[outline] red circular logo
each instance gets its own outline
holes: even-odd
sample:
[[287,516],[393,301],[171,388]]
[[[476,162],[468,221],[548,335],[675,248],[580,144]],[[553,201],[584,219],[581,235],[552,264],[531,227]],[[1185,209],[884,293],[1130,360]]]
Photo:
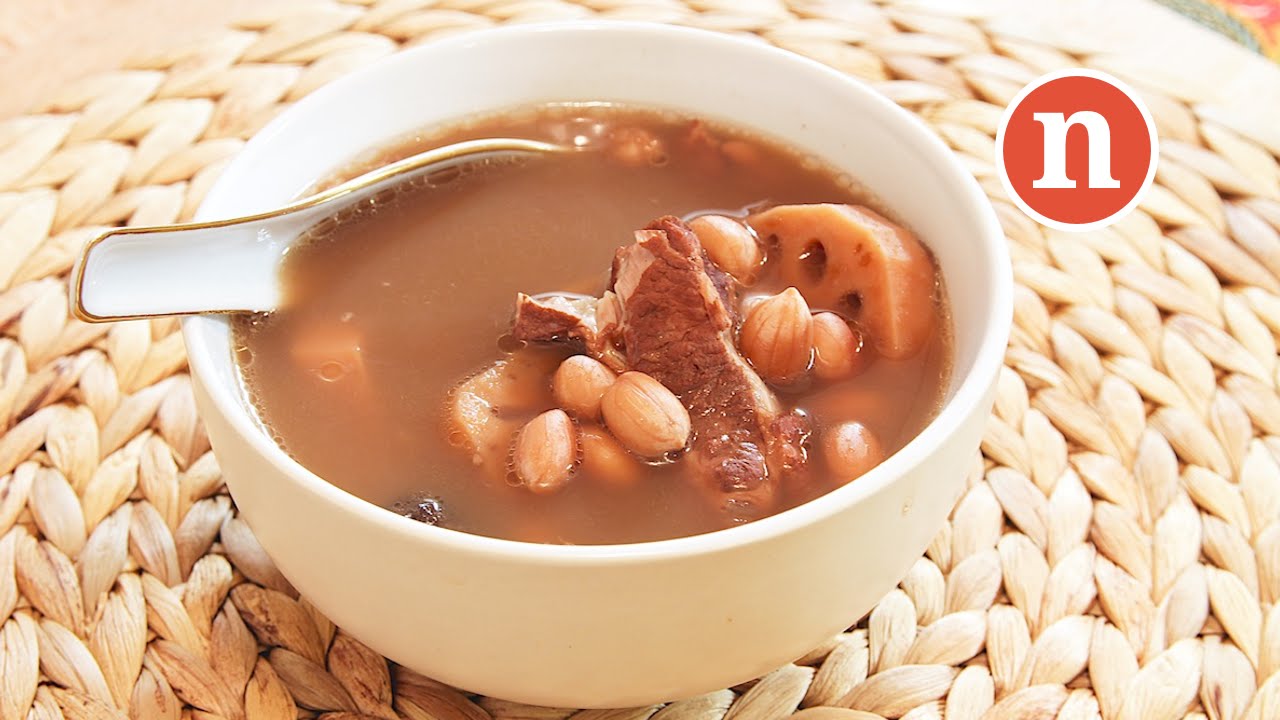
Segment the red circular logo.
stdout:
[[1135,207],[1154,179],[1158,147],[1155,125],[1148,110],[1132,90],[1111,76],[1095,71],[1079,69],[1047,74],[1027,86],[1014,99],[1003,115],[996,141],[997,166],[1007,194],[1025,213],[1047,226],[1070,231],[1089,230],[1110,225]]

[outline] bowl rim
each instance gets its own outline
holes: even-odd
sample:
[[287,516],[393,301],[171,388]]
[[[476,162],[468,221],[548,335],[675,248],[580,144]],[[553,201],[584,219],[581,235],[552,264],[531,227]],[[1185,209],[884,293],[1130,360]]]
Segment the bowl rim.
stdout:
[[191,316],[181,321],[192,375],[200,380],[210,401],[257,455],[270,462],[279,473],[304,490],[366,522],[381,524],[407,541],[446,547],[451,550],[536,564],[614,564],[705,555],[751,545],[794,532],[847,509],[907,476],[918,463],[933,455],[982,403],[1002,364],[1012,322],[1012,273],[1008,249],[995,212],[979,185],[940,138],[919,119],[861,81],[814,60],[763,42],[715,31],[651,22],[607,20],[572,20],[511,25],[466,32],[394,54],[321,87],[278,115],[251,138],[202,201],[198,216],[218,193],[229,170],[241,162],[254,163],[256,153],[293,122],[294,116],[314,98],[338,97],[362,82],[366,76],[399,64],[412,64],[417,57],[522,35],[609,32],[669,37],[742,51],[750,49],[774,63],[793,65],[799,71],[824,75],[843,84],[849,93],[860,96],[869,121],[898,125],[916,149],[931,157],[941,178],[958,190],[980,228],[975,240],[991,258],[992,277],[985,316],[982,320],[985,331],[966,376],[930,422],[903,447],[856,480],[797,506],[752,522],[702,534],[636,543],[589,545],[540,544],[486,536],[429,525],[409,519],[333,485],[299,463],[263,432],[234,395],[244,389],[205,380],[216,376],[212,370],[214,346],[204,340],[211,329],[228,338],[225,349],[230,353],[230,320],[222,316]]

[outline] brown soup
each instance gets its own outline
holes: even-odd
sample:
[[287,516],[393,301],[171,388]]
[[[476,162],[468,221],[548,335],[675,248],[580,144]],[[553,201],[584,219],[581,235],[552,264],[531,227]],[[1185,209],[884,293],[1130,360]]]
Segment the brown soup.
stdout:
[[[522,137],[587,145],[584,152],[478,165],[452,177],[422,182],[314,230],[290,252],[282,268],[286,299],[279,311],[236,319],[238,362],[259,417],[284,449],[316,474],[353,494],[420,520],[476,534],[534,542],[592,544],[650,541],[709,532],[794,507],[850,481],[915,436],[937,411],[949,373],[950,325],[932,258],[911,236],[869,210],[871,199],[850,180],[778,144],[720,125],[664,112],[594,104],[531,107],[420,135],[357,162],[343,176],[435,146],[481,137]],[[828,241],[857,227],[853,244]],[[576,355],[557,380],[557,366]]]

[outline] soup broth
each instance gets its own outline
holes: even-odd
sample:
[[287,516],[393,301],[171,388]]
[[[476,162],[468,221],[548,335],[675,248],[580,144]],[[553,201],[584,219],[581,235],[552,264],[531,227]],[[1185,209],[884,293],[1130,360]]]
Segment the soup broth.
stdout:
[[[737,222],[775,206],[800,203],[873,204],[852,180],[767,139],[677,114],[609,105],[553,105],[508,112],[418,136],[356,161],[344,176],[436,146],[482,137],[524,137],[586,147],[583,152],[490,163],[408,186],[315,229],[291,250],[282,267],[285,303],[275,312],[237,318],[234,329],[243,379],[261,420],[284,450],[317,475],[350,493],[424,521],[471,533],[534,542],[589,544],[639,542],[699,534],[794,507],[853,479],[821,447],[854,421],[879,445],[869,464],[900,448],[923,428],[939,406],[949,369],[949,327],[940,284],[930,294],[933,327],[910,353],[881,352],[865,333],[871,304],[853,293],[824,304],[809,300],[812,312],[833,311],[863,340],[854,350],[856,369],[819,378],[811,367],[803,376],[767,385],[782,413],[792,413],[806,424],[795,442],[805,466],[802,479],[779,482],[771,499],[746,513],[726,512],[678,451],[649,455],[629,451],[600,418],[570,413],[575,440],[568,478],[551,492],[534,492],[514,467],[513,449],[524,424],[563,404],[551,387],[555,369],[570,356],[589,354],[581,342],[524,341],[512,318],[519,293],[591,301],[613,287],[615,253],[657,217],[714,213]],[[507,433],[501,451],[474,447],[457,423],[459,385],[501,361],[508,386],[503,406],[491,408]],[[771,257],[785,248],[786,236],[761,236],[760,247],[767,259],[748,285],[723,295],[737,339],[757,306],[795,283]],[[797,262],[833,262],[807,251]],[[702,417],[693,412],[693,436]]]

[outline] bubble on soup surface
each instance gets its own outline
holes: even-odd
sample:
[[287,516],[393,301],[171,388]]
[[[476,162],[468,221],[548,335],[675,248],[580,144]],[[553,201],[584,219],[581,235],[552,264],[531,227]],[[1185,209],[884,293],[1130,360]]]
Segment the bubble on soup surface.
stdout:
[[506,333],[498,338],[497,345],[499,350],[506,353],[513,353],[523,348],[528,344],[526,341],[517,339],[510,333]]
[[334,231],[338,226],[340,221],[338,216],[330,216],[319,221],[308,229],[304,234],[303,239],[309,239],[313,237],[326,235]]
[[279,432],[271,432],[271,441],[278,446],[282,450],[289,454],[289,449],[285,439]]
[[344,364],[335,360],[331,360],[323,363],[317,368],[316,372],[321,379],[327,382],[335,382],[342,379],[349,373],[349,368]]
[[367,199],[367,204],[370,209],[375,209],[391,202],[399,193],[397,186],[392,186],[379,190]]
[[434,171],[428,174],[425,179],[428,187],[437,188],[445,186],[453,183],[462,177],[463,171],[460,167],[454,166]]
[[391,508],[395,512],[416,521],[432,525],[440,525],[443,521],[445,516],[443,504],[438,498],[424,494],[416,494],[405,499],[400,500],[394,503]]
[[363,371],[362,337],[360,329],[349,323],[328,322],[312,324],[299,331],[290,349],[291,354],[299,369],[311,373],[324,382],[332,383]]

